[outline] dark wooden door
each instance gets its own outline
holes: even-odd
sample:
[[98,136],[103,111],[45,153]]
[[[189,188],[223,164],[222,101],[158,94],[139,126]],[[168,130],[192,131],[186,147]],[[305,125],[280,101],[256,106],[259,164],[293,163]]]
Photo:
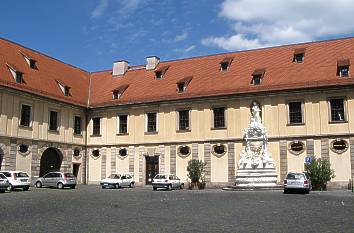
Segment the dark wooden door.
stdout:
[[159,171],[159,157],[157,156],[146,156],[146,184],[148,185],[152,183],[152,180]]

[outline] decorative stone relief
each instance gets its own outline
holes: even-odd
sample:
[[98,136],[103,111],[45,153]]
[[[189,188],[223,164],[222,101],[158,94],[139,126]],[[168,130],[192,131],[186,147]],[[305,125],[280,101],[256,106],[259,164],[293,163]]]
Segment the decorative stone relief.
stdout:
[[331,143],[330,149],[334,152],[338,154],[341,154],[347,151],[349,146],[348,142],[346,140],[340,138],[333,140]]
[[227,151],[227,147],[224,144],[218,143],[212,146],[212,154],[219,158],[220,158],[224,155],[225,155]]
[[289,143],[288,150],[289,152],[295,155],[299,155],[303,153],[304,152],[306,148],[304,143],[300,141],[293,141]]

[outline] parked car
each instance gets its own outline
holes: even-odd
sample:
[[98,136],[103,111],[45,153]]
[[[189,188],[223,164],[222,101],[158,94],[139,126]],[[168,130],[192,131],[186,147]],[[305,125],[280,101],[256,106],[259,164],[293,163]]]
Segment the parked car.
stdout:
[[304,191],[307,195],[310,191],[311,187],[311,183],[310,179],[308,179],[305,173],[297,173],[289,172],[287,175],[285,180],[284,181],[284,193],[287,193],[292,190],[297,190]]
[[108,177],[100,182],[100,184],[102,187],[103,188],[115,188],[117,189],[123,187],[129,187],[131,188],[135,186],[135,182],[133,178],[130,174],[125,174],[113,173]]
[[3,173],[5,175],[9,182],[9,185],[8,190],[11,191],[15,189],[21,188],[22,189],[25,191],[29,190],[30,184],[31,186],[30,179],[27,173],[22,171],[1,171],[1,173]]
[[0,173],[0,193],[2,193],[6,191],[7,189],[8,191],[9,186],[9,182],[5,175],[2,173]]
[[62,172],[50,172],[45,175],[39,178],[35,181],[35,185],[37,188],[46,187],[57,187],[58,189],[62,189],[65,187],[70,187],[71,189],[75,189],[77,183],[76,178],[72,173]]
[[153,185],[153,190],[157,190],[159,188],[163,188],[168,190],[177,189],[183,189],[184,185],[176,175],[170,174],[158,174],[153,178],[152,187]]

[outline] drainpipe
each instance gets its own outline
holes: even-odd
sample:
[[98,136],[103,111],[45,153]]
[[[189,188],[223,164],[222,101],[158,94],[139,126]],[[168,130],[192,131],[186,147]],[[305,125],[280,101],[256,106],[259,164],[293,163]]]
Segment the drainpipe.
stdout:
[[85,176],[83,184],[88,184],[88,175],[87,171],[88,169],[88,165],[87,161],[89,158],[87,145],[88,143],[88,122],[90,109],[88,108],[86,108],[85,115],[85,131],[84,148],[84,178]]

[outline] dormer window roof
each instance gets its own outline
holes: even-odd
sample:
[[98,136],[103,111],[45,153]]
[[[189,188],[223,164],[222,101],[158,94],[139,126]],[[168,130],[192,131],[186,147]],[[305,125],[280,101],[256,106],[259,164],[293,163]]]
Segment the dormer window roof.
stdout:
[[60,80],[56,80],[57,83],[62,92],[63,92],[64,96],[68,96],[72,95],[70,93],[70,89],[71,87],[65,84],[61,81]]
[[162,79],[167,71],[169,67],[170,66],[164,66],[159,69],[155,71],[155,78],[158,79]]
[[8,67],[10,72],[11,73],[13,77],[17,84],[18,83],[25,83],[23,77],[23,72],[20,71],[14,68],[14,66],[9,66],[11,65],[7,64]]
[[304,48],[299,48],[294,50],[293,62],[296,63],[303,63],[304,61],[305,50],[307,49]]
[[257,69],[253,72],[252,77],[253,75],[251,82],[251,84],[256,85],[260,85],[262,83],[262,79],[263,79],[265,73],[265,69]]
[[233,57],[226,57],[228,58],[224,58],[220,63],[220,71],[227,71],[229,68],[233,60]]
[[187,87],[191,81],[192,79],[191,75],[190,77],[186,77],[182,79],[177,82],[177,91],[178,93],[182,93],[186,91]]
[[349,77],[349,73],[350,61],[349,59],[345,59],[343,60],[338,60],[337,63],[337,76],[342,77]]
[[130,86],[126,84],[127,85],[122,85],[112,91],[112,98],[115,99],[120,99],[125,90]]
[[23,56],[26,62],[29,66],[31,69],[38,69],[37,65],[37,61],[36,60],[32,58],[20,51],[20,52]]

